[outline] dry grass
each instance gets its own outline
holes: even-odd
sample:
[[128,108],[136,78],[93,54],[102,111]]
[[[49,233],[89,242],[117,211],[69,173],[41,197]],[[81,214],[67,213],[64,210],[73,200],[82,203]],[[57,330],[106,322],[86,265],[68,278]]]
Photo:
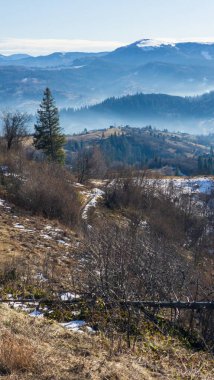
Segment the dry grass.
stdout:
[[21,337],[17,337],[16,335],[6,331],[1,335],[0,346],[0,374],[10,374],[14,372],[24,372],[33,370],[35,366],[36,361],[35,356],[35,348],[25,339]]
[[[214,376],[214,365],[213,356],[205,352],[196,352],[186,348],[177,338],[169,337],[145,328],[142,338],[136,345],[133,350],[127,351],[126,345],[122,342],[118,336],[112,341],[103,336],[75,333],[67,331],[54,322],[43,319],[34,319],[24,314],[0,305],[0,377],[4,375],[4,380],[148,380],[212,380]],[[72,269],[78,268],[78,261],[75,256],[81,241],[73,232],[53,221],[48,221],[49,225],[53,231],[57,228],[63,230],[51,240],[44,239],[43,234],[47,225],[47,220],[39,217],[33,217],[15,210],[7,210],[0,206],[0,268],[11,267],[13,263],[17,264],[18,260],[25,273],[32,276],[45,269],[44,262],[48,254],[48,261],[46,273],[59,289],[69,285],[68,279]],[[60,244],[56,241],[64,236],[70,239],[69,247]],[[20,230],[13,225],[20,222],[27,230],[33,229],[33,233]]]
[[125,350],[125,346],[119,355],[117,351],[118,341],[110,342],[104,337],[92,336],[66,331],[57,324],[41,319],[34,319],[3,306],[0,309],[0,328],[2,335],[0,343],[1,349],[0,362],[6,370],[4,378],[10,380],[81,380],[91,379],[96,380],[152,380],[156,379],[167,380],[177,379],[194,380],[212,380],[214,375],[213,364],[213,357],[207,353],[191,351],[182,346],[178,340],[157,334],[152,334],[148,331],[136,348],[134,352]]
[[[26,212],[12,207],[12,210],[0,206],[0,277],[11,268],[15,268],[17,272],[30,280],[40,272],[43,276],[62,289],[71,287],[72,272],[78,265],[78,258],[76,254],[77,250],[81,241],[80,237],[75,232],[56,221],[51,221],[37,216],[33,216]],[[17,224],[24,227],[18,229]],[[60,243],[64,241],[66,244]]]
[[72,138],[72,141],[83,141],[85,142],[99,139],[103,138],[107,138],[116,133],[117,135],[121,135],[122,133],[121,129],[116,127],[112,128],[109,128],[105,130],[104,129],[92,131],[90,131],[86,134],[81,134],[74,136],[70,137],[70,136],[67,137],[67,141],[71,140]]

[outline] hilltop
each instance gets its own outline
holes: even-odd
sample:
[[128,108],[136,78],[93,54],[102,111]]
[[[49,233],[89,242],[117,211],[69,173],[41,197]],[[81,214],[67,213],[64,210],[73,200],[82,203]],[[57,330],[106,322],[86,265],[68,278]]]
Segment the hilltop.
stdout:
[[[95,160],[98,160],[97,167],[100,163],[102,174],[105,176],[106,171],[115,167],[124,167],[128,166],[134,168],[161,169],[164,167],[171,167],[173,173],[175,174],[177,168],[180,174],[186,175],[201,174],[198,165],[198,161],[199,157],[209,157],[210,149],[214,143],[213,135],[200,136],[177,132],[170,132],[166,129],[162,130],[148,126],[140,128],[134,128],[129,126],[119,127],[110,126],[110,128],[88,131],[71,136],[67,136],[66,148],[68,158],[73,166],[80,152],[85,150],[85,154],[92,160],[91,165],[96,166]],[[93,153],[97,148],[100,150],[102,158],[98,156],[93,158]]]

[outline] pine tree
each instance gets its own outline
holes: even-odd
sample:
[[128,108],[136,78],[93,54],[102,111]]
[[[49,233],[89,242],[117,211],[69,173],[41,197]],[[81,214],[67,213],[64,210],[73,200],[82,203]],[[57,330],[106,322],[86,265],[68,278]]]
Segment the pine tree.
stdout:
[[59,114],[50,90],[49,88],[45,88],[43,99],[37,112],[37,123],[35,124],[34,143],[35,149],[42,150],[49,160],[58,162],[63,163],[65,159],[65,155],[63,145],[65,142],[65,138],[61,130],[59,122]]
[[199,156],[198,159],[198,169],[199,173],[202,173],[203,171],[203,161],[202,156]]

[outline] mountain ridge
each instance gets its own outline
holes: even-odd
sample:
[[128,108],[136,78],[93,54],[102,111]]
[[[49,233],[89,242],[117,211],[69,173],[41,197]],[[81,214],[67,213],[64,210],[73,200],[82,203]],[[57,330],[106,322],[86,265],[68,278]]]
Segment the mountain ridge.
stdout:
[[143,39],[110,52],[93,53],[73,52],[64,53],[57,52],[44,56],[37,57],[17,55],[9,57],[0,56],[0,76],[1,80],[0,91],[0,102],[1,108],[8,107],[16,108],[30,112],[35,112],[40,100],[42,92],[46,86],[51,88],[59,108],[68,107],[79,107],[100,102],[112,96],[121,97],[129,94],[133,95],[137,93],[162,93],[174,95],[192,95],[201,94],[214,89],[214,72],[213,68],[214,58],[214,43],[186,42],[170,43],[157,43],[152,40]]
[[116,123],[123,124],[130,124],[136,127],[136,123],[145,123],[154,124],[160,126],[159,122],[161,121],[161,126],[169,127],[170,124],[176,126],[177,122],[195,124],[195,134],[198,127],[201,123],[207,122],[211,132],[214,125],[214,91],[198,96],[191,97],[187,96],[183,97],[164,94],[146,94],[140,93],[116,98],[116,97],[109,98],[100,103],[88,107],[84,107],[76,110],[71,108],[61,110],[61,116],[65,126],[74,125],[79,122],[82,126],[101,123],[102,127]]

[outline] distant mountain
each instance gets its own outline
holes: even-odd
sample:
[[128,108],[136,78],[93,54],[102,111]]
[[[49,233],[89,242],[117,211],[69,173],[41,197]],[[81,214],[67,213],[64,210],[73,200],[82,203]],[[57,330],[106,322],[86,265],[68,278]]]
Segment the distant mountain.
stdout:
[[214,43],[198,43],[190,42],[176,43],[143,39],[109,53],[104,52],[98,53],[71,52],[65,53],[57,52],[49,55],[34,57],[20,54],[9,56],[0,55],[0,108],[8,107],[24,109],[34,113],[39,103],[44,87],[49,86],[52,90],[59,107],[79,107],[86,104],[91,105],[113,96],[118,97],[140,93],[167,93],[172,95],[189,96],[200,94],[214,90]]
[[71,109],[61,110],[61,116],[64,124],[67,128],[72,127],[79,126],[91,129],[96,126],[102,127],[106,127],[112,124],[129,124],[133,126],[146,123],[169,128],[174,131],[179,124],[181,129],[186,132],[192,128],[195,133],[201,133],[200,127],[207,128],[207,130],[214,132],[214,91],[201,96],[191,97],[172,96],[163,94],[142,94],[131,95],[119,98],[112,97],[100,103],[90,107],[86,107],[78,110]]
[[96,53],[74,52],[63,53],[61,52],[56,52],[49,55],[45,55],[34,57],[29,55],[23,54],[16,54],[8,56],[0,55],[0,65],[13,65],[18,66],[43,68],[52,67],[58,67],[71,66],[76,59],[84,58],[101,57],[108,53]]
[[3,63],[18,61],[24,59],[31,57],[30,55],[26,54],[14,54],[12,55],[7,56],[1,55],[0,56],[0,64]]
[[212,66],[214,61],[214,43],[188,42],[181,42],[177,43],[151,40],[147,39],[143,39],[135,42],[127,46],[119,48],[112,52],[108,54],[107,58],[117,63],[121,62],[135,66],[143,64],[150,62],[164,62],[178,64],[193,65]]

